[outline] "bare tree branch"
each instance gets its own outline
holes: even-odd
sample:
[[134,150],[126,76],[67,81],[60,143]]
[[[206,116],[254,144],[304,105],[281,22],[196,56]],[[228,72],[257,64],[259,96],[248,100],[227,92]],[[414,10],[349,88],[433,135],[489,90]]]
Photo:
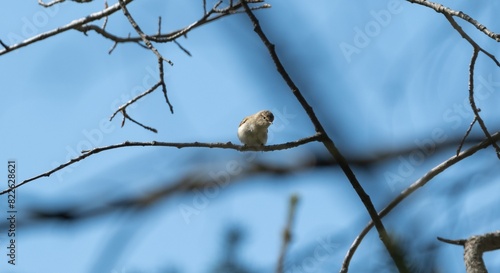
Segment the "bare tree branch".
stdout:
[[149,49],[156,55],[159,60],[160,61],[164,61],[170,64],[170,66],[174,64],[169,60],[163,57],[147,38],[147,37],[133,18],[126,7],[126,5],[125,0],[118,0],[118,1],[123,12],[125,17],[128,19],[131,25],[134,29],[139,35],[148,48]]
[[444,15],[446,18],[457,32],[466,40],[476,49],[482,52],[495,62],[496,65],[500,67],[500,63],[493,54],[490,53],[485,50],[476,43],[458,24],[453,18],[450,14],[444,13]]
[[[114,41],[114,45],[110,52],[112,52],[117,43],[125,43],[132,42],[144,47],[140,42],[143,38],[139,37],[120,37],[105,30],[106,18],[120,9],[120,2],[108,7],[105,3],[105,9],[99,12],[94,13],[79,19],[74,20],[68,24],[32,37],[21,42],[10,46],[3,44],[4,50],[0,50],[0,56],[7,53],[62,33],[72,29],[85,33],[90,30],[94,31],[106,38]],[[146,35],[148,40],[154,42],[169,42],[187,34],[191,30],[229,15],[235,14],[240,12],[241,4],[237,4],[223,9],[217,10],[217,5],[210,11],[204,14],[202,18],[186,27],[167,34],[155,35]],[[58,3],[65,2],[57,0],[49,3],[45,3],[41,0],[39,0],[40,5],[48,7]],[[102,27],[88,23],[105,18],[105,21]],[[254,10],[259,9],[270,8],[270,4],[264,4],[251,8]],[[127,5],[134,0],[121,0]],[[91,2],[86,0],[75,1],[78,2]],[[259,3],[264,1],[253,1]]]
[[177,40],[173,40],[174,43],[184,52],[189,56],[191,57],[192,55],[189,51],[180,44]]
[[[109,17],[107,16],[105,16],[104,19],[104,21],[102,25],[102,29],[105,29],[107,25]],[[107,0],[105,0],[104,3],[104,5],[105,9],[109,7]]]
[[[110,120],[119,112],[123,114],[122,127],[127,119],[150,131],[156,132],[157,130],[138,122],[125,113],[126,107],[153,91],[161,85],[164,96],[166,102],[169,107],[171,113],[173,114],[173,106],[170,102],[167,93],[167,89],[164,77],[164,71],[163,60],[172,65],[174,64],[171,61],[163,57],[153,45],[151,41],[162,43],[172,41],[182,50],[191,57],[191,53],[179,44],[175,39],[185,34],[193,28],[217,19],[227,15],[237,13],[241,6],[240,4],[222,9],[218,9],[222,1],[217,2],[209,12],[205,12],[201,19],[185,28],[171,34],[165,35],[161,35],[161,16],[158,21],[158,30],[157,35],[149,36],[144,33],[135,21],[126,7],[127,3],[123,0],[119,0],[120,7],[123,11],[124,15],[138,34],[140,38],[125,38],[117,36],[95,25],[81,25],[74,28],[86,34],[87,30],[93,30],[100,34],[104,37],[112,40],[115,42],[113,46],[109,51],[110,54],[116,47],[118,43],[133,42],[150,50],[155,54],[158,60],[159,70],[159,82],[142,94],[137,96],[122,106],[113,113]],[[271,6],[265,4],[252,9],[267,8]],[[220,15],[211,18],[211,15],[219,12]],[[253,2],[258,3],[263,2],[258,0]],[[139,42],[142,41],[145,46]]]
[[[121,8],[125,16],[129,21],[132,26],[139,35],[148,48],[155,54],[158,60],[159,68],[160,79],[159,83],[162,87],[162,90],[167,104],[169,105],[170,111],[173,115],[173,107],[168,98],[166,85],[164,79],[164,71],[163,60],[172,66],[173,64],[171,61],[163,57],[148,39],[147,37],[141,29],[137,24],[131,15],[126,7],[126,3],[122,0],[118,0]],[[156,132],[156,129],[143,125],[132,119],[128,117],[131,121],[151,131]],[[123,110],[122,112],[125,117],[125,111]]]
[[258,20],[253,13],[244,0],[240,2],[243,6],[254,27],[254,30],[263,42],[269,53],[275,65],[278,72],[287,84],[298,101],[302,106],[306,112],[314,126],[317,133],[322,136],[321,141],[338,163],[364,205],[375,224],[379,237],[385,246],[400,272],[410,272],[402,260],[400,260],[393,246],[382,222],[379,217],[375,208],[369,196],[363,189],[346,160],[337,148],[332,140],[327,134],[325,130],[315,114],[313,109],[302,95],[300,91],[286,71],[275,51],[275,45],[271,43],[263,31]]
[[[94,13],[82,18],[75,20],[70,23],[66,25],[40,34],[32,37],[17,44],[12,45],[5,49],[0,51],[0,56],[7,53],[29,45],[31,44],[45,39],[59,34],[72,29],[77,29],[86,24],[95,21],[112,14],[120,9],[119,3],[114,4],[114,5],[99,12]],[[124,0],[128,4],[134,0]]]
[[164,78],[164,68],[163,63],[161,59],[158,59],[160,83],[162,87],[162,91],[166,102],[169,107],[170,112],[173,114],[174,112],[173,107],[168,98],[166,84]]
[[447,239],[439,237],[437,237],[438,240],[449,244],[459,245],[463,246],[465,244],[466,240],[464,239],[455,240]]
[[470,104],[475,116],[475,118],[486,136],[492,143],[492,145],[495,149],[497,154],[497,156],[500,160],[500,148],[492,138],[484,122],[480,116],[479,113],[480,110],[477,107],[475,103],[474,94],[474,69],[477,58],[479,52],[479,48],[478,47],[474,47],[473,53],[470,64],[469,69],[469,100]]
[[122,119],[121,127],[123,127],[125,123],[125,120],[128,119],[134,123],[145,129],[153,132],[156,133],[158,132],[157,129],[147,126],[139,122],[132,118],[127,114],[125,109],[122,109],[121,112],[123,116],[123,121]]
[[[491,139],[486,139],[470,148],[462,152],[457,156],[453,156],[447,160],[432,169],[422,177],[404,190],[383,209],[378,213],[379,217],[383,218],[400,203],[419,188],[422,187],[433,178],[450,167],[464,159],[472,155],[478,151],[487,147],[493,143],[492,141],[500,141],[500,132],[493,134]],[[360,233],[356,238],[349,249],[344,259],[340,272],[343,273],[347,273],[350,261],[362,240],[373,226],[373,221],[370,221],[368,224]]]
[[0,43],[4,48],[5,50],[9,50],[9,46],[7,46],[0,38]]
[[48,3],[43,2],[42,0],[38,0],[39,5],[43,6],[44,7],[49,7],[54,5],[60,3],[64,2],[66,0],[54,0]]
[[[33,208],[24,210],[29,219],[23,220],[23,222],[30,226],[37,222],[42,222],[49,219],[55,220],[72,221],[88,219],[88,218],[100,216],[106,213],[111,213],[119,209],[128,209],[132,207],[139,207],[144,208],[155,204],[167,198],[173,194],[191,193],[195,190],[202,190],[207,187],[211,187],[220,186],[220,182],[206,175],[199,175],[198,168],[173,182],[166,181],[158,188],[151,190],[146,194],[142,193],[137,196],[132,197],[128,196],[118,199],[120,200],[104,201],[98,206],[88,210],[79,202],[56,207],[59,209],[55,210],[50,205],[46,209],[42,206],[36,205]],[[240,181],[246,181],[246,178],[261,174],[266,174],[274,176],[281,176],[304,172],[317,168],[330,168],[339,165],[328,155],[318,154],[311,158],[308,158],[302,162],[292,165],[278,165],[265,162],[252,161],[247,168],[237,175],[231,177],[230,182],[226,185],[231,185]],[[382,160],[386,160],[397,157],[401,155],[410,154],[415,149],[403,149],[396,151],[378,153],[376,156],[346,158],[351,165],[355,165],[361,168],[369,168],[374,165],[379,164]],[[436,147],[436,152],[440,150],[448,150],[456,145],[458,139],[450,139],[446,143],[442,143]],[[83,197],[84,202],[88,202],[87,198]],[[474,138],[468,138],[468,143]],[[47,201],[40,202],[46,205]],[[0,224],[0,229],[5,226]]]
[[323,137],[319,134],[315,134],[315,135],[294,141],[281,144],[258,147],[253,147],[237,145],[230,142],[224,143],[203,143],[199,142],[187,143],[157,142],[158,141],[146,142],[131,142],[127,141],[123,143],[103,147],[95,148],[89,151],[82,151],[82,155],[71,160],[55,168],[36,176],[25,180],[18,184],[14,187],[1,191],[0,195],[7,193],[25,184],[43,177],[48,177],[54,173],[86,158],[104,151],[127,147],[143,146],[168,147],[175,147],[179,149],[188,147],[207,148],[214,148],[231,149],[239,151],[261,151],[265,152],[289,149],[303,145],[310,142],[318,141]]
[[436,12],[441,13],[446,16],[448,15],[458,17],[466,21],[471,24],[489,37],[498,42],[500,42],[500,35],[493,32],[468,15],[460,11],[456,11],[437,3],[432,2],[425,0],[407,0],[409,3],[414,3],[434,9]]
[[[83,220],[92,217],[97,217],[107,213],[111,213],[120,209],[128,209],[134,207],[146,208],[164,200],[174,194],[191,193],[196,190],[203,190],[208,187],[221,187],[220,182],[206,175],[199,175],[198,168],[173,182],[166,181],[158,188],[152,189],[146,194],[142,193],[137,196],[132,197],[128,196],[116,200],[108,201],[104,200],[100,205],[89,210],[79,202],[68,204],[64,206],[58,206],[56,211],[50,205],[46,208],[36,204],[33,208],[24,210],[29,219],[23,220],[23,223],[32,226],[36,223],[46,220],[55,220],[70,221]],[[279,165],[255,161],[250,162],[249,166],[243,170],[238,175],[232,176],[227,185],[231,185],[240,181],[246,181],[246,178],[261,174],[266,174],[274,176],[281,176],[304,172],[317,168],[329,168],[339,165],[328,155],[318,154],[311,158],[308,158],[302,162],[292,165]],[[378,164],[383,160],[394,158],[402,155],[409,154],[417,148],[380,153],[375,156],[346,158],[350,164],[359,166],[361,168],[370,168],[370,166]],[[456,145],[457,139],[450,139],[446,143],[442,143],[436,147],[436,151],[452,148]],[[83,197],[84,202],[88,202],[87,198]],[[45,200],[40,202],[47,205]],[[5,226],[0,224],[0,229]],[[468,138],[469,143],[472,138]],[[283,178],[279,181],[285,181]],[[93,196],[94,192],[89,194]]]
[[473,127],[473,126],[477,120],[477,119],[478,118],[474,117],[473,121],[472,121],[467,130],[464,136],[460,142],[459,147],[458,146],[456,154],[457,156],[459,155],[464,143],[465,143],[466,139],[470,133]]
[[157,133],[157,130],[136,121],[132,118],[126,113],[126,108],[140,99],[156,90],[158,87],[162,86],[163,93],[167,103],[169,105],[171,113],[173,113],[173,107],[169,101],[166,91],[166,86],[164,82],[163,64],[162,60],[158,59],[159,66],[160,80],[154,85],[149,89],[133,98],[118,108],[110,117],[110,121],[115,117],[118,112],[122,113],[123,117],[121,127],[123,127],[126,119],[128,119],[142,127],[153,132]]
[[152,87],[141,94],[135,97],[124,104],[117,109],[111,116],[109,120],[112,121],[112,120],[116,115],[119,111],[120,112],[130,105],[132,104],[141,98],[152,92],[158,88],[161,84],[161,82],[158,82]]
[[[350,260],[362,240],[371,228],[375,226],[380,237],[400,272],[407,272],[406,264],[397,261],[391,241],[381,220],[386,215],[402,201],[437,175],[456,163],[466,158],[479,150],[491,145],[496,149],[497,155],[500,159],[500,148],[496,142],[500,140],[499,132],[491,135],[479,114],[481,109],[477,108],[474,98],[474,71],[478,53],[482,52],[500,66],[499,62],[494,55],[481,48],[457,23],[453,17],[458,17],[473,25],[480,31],[496,41],[500,42],[500,35],[491,31],[466,14],[450,9],[439,4],[423,0],[406,0],[409,2],[418,4],[431,8],[445,16],[455,30],[467,41],[473,46],[473,53],[469,68],[469,101],[475,116],[459,146],[456,155],[434,168],[406,189],[378,214],[368,194],[366,194],[352,170],[349,162],[340,152],[326,132],[313,110],[286,71],[275,51],[275,45],[271,43],[263,31],[252,10],[270,7],[266,4],[250,8],[249,3],[261,3],[261,0],[248,1],[244,0],[236,4],[231,0],[228,7],[219,8],[223,1],[219,1],[211,10],[207,10],[206,1],[203,0],[203,15],[201,19],[184,28],[165,34],[161,34],[161,16],[158,22],[158,32],[154,35],[148,35],[144,33],[127,10],[127,4],[133,0],[118,0],[118,4],[108,7],[106,1],[104,10],[74,21],[62,27],[35,36],[12,46],[8,46],[0,40],[0,45],[4,47],[0,52],[0,56],[9,52],[64,32],[70,29],[74,29],[85,33],[92,30],[115,43],[109,52],[113,51],[119,43],[133,42],[152,51],[158,59],[160,80],[152,87],[118,108],[111,116],[111,121],[118,112],[123,114],[122,127],[127,119],[148,130],[156,132],[156,129],[144,125],[135,120],[127,114],[126,110],[128,106],[154,91],[161,85],[166,102],[173,114],[173,107],[169,101],[164,75],[163,61],[167,62],[172,65],[171,61],[164,58],[154,46],[152,42],[163,43],[172,41],[190,57],[190,53],[175,40],[197,27],[231,14],[245,12],[253,23],[254,29],[268,50],[270,55],[276,66],[278,72],[283,78],[309,117],[315,128],[316,134],[312,136],[292,142],[258,148],[254,148],[237,145],[230,143],[208,143],[132,142],[128,142],[92,149],[73,159],[47,172],[23,181],[14,187],[0,192],[0,196],[27,183],[52,174],[66,167],[97,153],[113,149],[136,146],[158,146],[182,148],[193,147],[232,149],[239,151],[273,151],[292,148],[314,141],[321,141],[336,162],[331,161],[332,165],[338,163],[366,208],[372,220],[356,239],[347,254],[340,272],[347,272]],[[105,30],[108,17],[120,8],[138,35],[138,37],[120,37]],[[477,252],[482,263],[482,252],[492,250],[488,247],[478,246],[480,236],[474,236],[466,240],[450,240],[437,238],[446,242],[465,246],[465,257],[471,252],[477,261]],[[289,215],[283,238],[283,243],[277,267],[278,272],[283,272],[283,263],[291,236],[290,231],[295,209],[295,203],[291,200]],[[487,139],[461,153],[461,149],[476,121],[480,126]],[[56,0],[46,3],[41,0],[37,0],[40,5],[47,7],[64,2],[66,0]],[[103,26],[89,25],[93,21],[105,18]],[[92,2],[92,0],[70,0],[79,3]],[[468,252],[467,246],[468,241],[474,247]],[[471,272],[487,272],[483,262],[484,271],[470,271]],[[496,231],[495,236],[500,237]],[[144,199],[144,203],[150,202]]]
[[[164,34],[158,33],[154,35],[146,35],[147,39],[152,42],[164,43],[173,41],[185,35],[192,30],[196,28],[224,17],[234,14],[241,13],[241,4],[239,4],[221,9],[217,8],[223,3],[220,0],[212,9],[203,15],[200,19],[181,29]],[[106,38],[118,43],[136,43],[141,45],[142,37],[120,37],[107,31],[96,25],[87,25],[82,26],[76,29],[84,33],[90,30],[94,31]],[[260,6],[252,7],[251,10],[263,9],[272,7],[268,4],[263,4]]]
[[[43,0],[38,0],[39,5],[43,6],[44,7],[48,7],[61,3],[66,1],[64,0],[54,0],[48,3],[43,2]],[[92,0],[69,0],[78,3],[88,3],[94,1]]]

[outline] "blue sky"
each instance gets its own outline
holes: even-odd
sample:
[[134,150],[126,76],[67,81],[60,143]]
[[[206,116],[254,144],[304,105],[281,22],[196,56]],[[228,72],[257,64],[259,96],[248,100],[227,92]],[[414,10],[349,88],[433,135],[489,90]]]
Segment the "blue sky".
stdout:
[[[132,44],[120,45],[109,55],[113,43],[93,33],[66,32],[0,57],[2,96],[0,103],[0,124],[2,128],[1,160],[17,159],[19,180],[23,180],[49,170],[73,157],[82,149],[131,141],[206,142],[238,142],[235,130],[243,117],[263,109],[272,110],[277,118],[270,131],[269,145],[291,141],[314,134],[313,126],[277,72],[246,16],[241,14],[227,17],[197,29],[178,41],[193,54],[190,58],[173,43],[155,45],[163,55],[174,62],[174,67],[165,66],[167,88],[175,113],[171,115],[160,90],[142,99],[127,111],[134,119],[159,130],[157,135],[128,122],[121,128],[121,115],[109,123],[109,118],[118,106],[150,87],[157,79],[156,57],[150,52]],[[364,157],[384,151],[415,147],[430,140],[434,143],[462,137],[473,117],[467,103],[468,69],[472,48],[451,27],[443,16],[423,7],[402,1],[271,1],[272,8],[255,12],[265,32],[274,43],[285,66],[341,151],[348,157]],[[208,272],[221,258],[224,236],[229,227],[236,226],[244,232],[237,259],[257,272],[273,272],[278,256],[289,196],[295,193],[300,196],[290,251],[289,273],[295,266],[305,272],[337,272],[349,245],[369,219],[366,211],[343,175],[337,168],[321,168],[279,177],[264,175],[242,179],[230,175],[233,185],[200,195],[195,193],[175,195],[138,214],[126,211],[118,211],[72,224],[51,221],[33,226],[19,224],[18,264],[12,268],[1,254],[0,269],[10,272],[159,272],[164,268],[175,268],[182,272]],[[72,204],[86,204],[84,210],[113,202],[121,197],[146,194],[165,184],[172,183],[194,170],[202,177],[213,177],[226,170],[230,161],[243,169],[249,161],[292,166],[326,152],[320,144],[313,143],[291,150],[253,155],[229,150],[182,149],[153,147],[112,150],[91,157],[51,176],[28,184],[18,190],[17,205],[20,219],[27,219],[32,208],[57,209]],[[499,224],[496,210],[499,176],[498,163],[493,150],[489,148],[447,170],[410,198],[384,220],[388,229],[403,236],[411,235],[431,240],[436,237],[461,238],[496,230]],[[0,13],[0,39],[8,45],[55,28],[103,8],[102,1],[80,5],[69,1],[46,10],[33,1],[10,2]],[[454,147],[432,153],[402,176],[404,181],[395,185],[387,181],[386,172],[397,173],[405,157],[381,161],[369,169],[354,167],[356,174],[378,209],[432,168],[455,153]],[[156,33],[158,15],[162,17],[162,30],[172,31],[194,22],[202,15],[201,1],[136,1],[128,7],[145,32]],[[496,110],[499,101],[500,73],[492,61],[480,55],[476,66],[477,102],[491,132],[500,129]],[[385,256],[372,257],[373,252],[384,253],[375,233],[371,231],[353,258],[351,272],[379,269]],[[496,15],[500,4],[479,5],[473,2],[445,1],[445,5],[466,12],[494,31],[500,28]],[[436,242],[441,272],[464,272],[461,248]],[[109,18],[108,29],[122,36],[135,33],[120,12]],[[463,28],[485,48],[495,53],[497,44],[460,20]],[[490,271],[500,268],[497,252],[484,255]],[[195,207],[198,213],[186,220],[181,211],[182,205]],[[314,251],[326,245],[328,256],[314,259]],[[3,252],[8,233],[0,231]],[[0,208],[7,207],[6,196],[1,196]],[[476,127],[471,134],[475,137],[483,137]]]

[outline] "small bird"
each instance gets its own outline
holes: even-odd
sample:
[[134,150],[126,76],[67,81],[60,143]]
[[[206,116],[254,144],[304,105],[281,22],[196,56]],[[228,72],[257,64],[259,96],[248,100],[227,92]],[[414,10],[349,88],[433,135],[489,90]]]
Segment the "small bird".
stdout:
[[246,146],[262,146],[266,144],[268,136],[268,127],[272,124],[274,120],[274,116],[271,112],[267,110],[263,110],[258,112],[255,114],[245,117],[241,122],[238,129],[238,137],[242,143]]

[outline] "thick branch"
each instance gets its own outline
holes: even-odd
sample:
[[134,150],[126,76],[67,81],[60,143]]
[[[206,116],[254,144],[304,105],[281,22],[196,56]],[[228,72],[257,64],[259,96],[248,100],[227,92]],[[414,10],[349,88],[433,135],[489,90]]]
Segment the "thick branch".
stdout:
[[323,137],[321,141],[329,152],[335,158],[354,189],[360,198],[368,212],[371,218],[374,222],[380,238],[394,261],[400,272],[409,272],[404,263],[404,262],[399,259],[395,249],[393,248],[388,235],[382,222],[378,216],[377,212],[369,196],[364,190],[344,157],[336,147],[332,139],[327,134],[325,130],[315,114],[313,109],[308,103],[301,93],[300,91],[286,71],[275,51],[275,45],[271,43],[263,31],[258,20],[253,13],[244,0],[239,2],[241,2],[247,14],[254,26],[254,30],[260,38],[266,47],[279,73],[287,84],[298,101],[302,106],[306,112],[314,126],[317,133]]
[[500,249],[500,231],[495,231],[497,232],[489,233],[477,236],[472,236],[465,240],[451,240],[438,237],[440,241],[452,244],[464,246],[464,259],[467,273],[488,273],[482,256],[484,252]]

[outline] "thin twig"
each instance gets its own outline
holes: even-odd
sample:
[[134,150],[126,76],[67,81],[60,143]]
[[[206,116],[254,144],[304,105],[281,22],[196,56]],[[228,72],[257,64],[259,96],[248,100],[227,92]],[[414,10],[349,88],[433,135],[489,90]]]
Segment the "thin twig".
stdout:
[[38,4],[44,7],[49,7],[54,5],[60,3],[64,2],[66,0],[55,0],[48,3],[43,2],[42,0],[38,0]]
[[[102,27],[102,28],[104,31],[107,25],[108,19],[109,18],[107,15],[105,18],[104,16],[104,21]],[[107,0],[105,0],[104,5],[105,9],[109,7],[109,4],[108,6]]]
[[112,53],[117,46],[118,44],[118,42],[115,42],[108,52],[108,54],[112,54]]
[[[125,123],[125,120],[128,119],[147,130],[157,133],[158,131],[154,128],[145,125],[135,120],[129,116],[126,112],[126,108],[137,101],[141,98],[149,94],[154,91],[159,87],[162,86],[164,95],[166,97],[167,103],[170,107],[171,112],[173,113],[173,109],[172,106],[169,101],[166,92],[166,86],[163,81],[159,80],[161,81],[158,82],[152,87],[141,94],[135,97],[127,102],[121,106],[111,115],[110,120],[110,121],[115,117],[118,112],[121,112],[123,116],[121,127],[123,127]],[[161,67],[160,68],[160,76],[162,79],[163,75],[163,63],[160,59],[159,63]]]
[[[120,5],[125,16],[129,21],[132,26],[136,31],[142,39],[146,45],[157,57],[159,65],[160,83],[166,102],[168,105],[171,113],[173,114],[173,107],[168,98],[166,85],[164,79],[164,73],[163,60],[171,65],[174,65],[171,61],[163,57],[153,45],[142,31],[131,15],[126,7],[126,5],[123,1],[125,0],[119,0]],[[144,127],[145,126],[137,122],[136,123]],[[145,128],[153,129],[146,126]]]
[[125,16],[129,21],[131,25],[134,29],[139,35],[148,48],[156,55],[158,59],[166,62],[170,64],[170,66],[174,64],[169,60],[163,57],[158,51],[152,44],[144,33],[139,26],[135,21],[127,9],[125,0],[120,0],[118,1],[123,12]]
[[[180,37],[185,35],[191,30],[199,26],[212,21],[228,15],[232,13],[228,12],[215,17],[211,18],[210,17],[215,11],[219,5],[224,1],[220,0],[214,6],[211,10],[203,15],[202,18],[188,26],[184,28],[174,32],[168,35],[165,35],[152,40],[156,42],[162,42],[174,40]],[[149,38],[153,38],[155,37],[151,37]]]
[[271,43],[263,31],[257,19],[245,1],[240,1],[254,26],[254,30],[258,35],[266,47],[275,65],[278,72],[287,84],[298,101],[302,106],[306,112],[314,126],[317,133],[323,136],[322,142],[326,148],[338,163],[367,210],[371,218],[374,222],[380,238],[400,272],[409,272],[404,262],[399,258],[383,224],[379,217],[375,208],[369,196],[364,190],[344,157],[336,147],[332,139],[327,134],[325,130],[315,114],[313,109],[302,95],[300,91],[286,71],[275,51],[275,45]]
[[[224,2],[221,0],[216,3],[212,9],[205,14],[202,18],[188,26],[182,29],[172,32],[168,34],[161,35],[161,37],[155,37],[147,36],[151,41],[158,42],[166,42],[174,40],[182,36],[184,36],[190,31],[200,26],[211,22],[232,14],[241,13],[240,9],[243,5],[240,3],[238,3],[233,6],[231,6],[221,9],[217,8]],[[249,8],[252,10],[263,9],[272,7],[268,4],[262,4],[261,6],[253,7]],[[215,12],[218,15],[212,16]]]
[[109,120],[111,121],[115,116],[118,112],[120,112],[127,107],[141,98],[152,92],[158,88],[161,84],[161,82],[158,82],[152,87],[141,94],[130,100],[118,108],[111,116]]
[[438,240],[448,243],[456,245],[460,245],[464,247],[464,260],[467,273],[486,273],[488,272],[482,256],[484,252],[500,249],[500,231],[495,231],[497,232],[488,233],[480,235],[472,236],[467,239],[451,240],[438,237]]
[[7,46],[0,38],[0,43],[4,48],[5,50],[9,50],[9,46]]
[[237,145],[230,142],[224,143],[204,143],[200,142],[184,143],[160,142],[155,141],[149,142],[126,142],[103,147],[95,148],[88,151],[82,151],[83,154],[75,158],[74,158],[63,164],[46,172],[25,180],[13,187],[0,192],[1,195],[11,191],[25,184],[43,177],[48,177],[54,173],[86,158],[104,151],[127,147],[145,146],[156,147],[174,147],[179,149],[191,147],[202,148],[212,148],[231,149],[239,151],[259,151],[268,152],[288,149],[300,146],[310,142],[319,141],[323,137],[319,134],[315,134],[315,135],[294,141],[281,144],[256,147]]
[[277,265],[276,273],[280,273],[284,272],[284,263],[288,246],[292,238],[292,226],[294,219],[296,210],[296,206],[298,202],[299,198],[295,193],[290,197],[288,215],[286,224],[285,228],[283,232],[283,238],[280,252],[278,260]]
[[125,122],[125,119],[128,119],[134,123],[144,128],[145,129],[153,132],[155,133],[159,132],[156,129],[145,125],[139,122],[132,118],[127,114],[125,109],[124,109],[121,111],[123,115],[123,119],[121,127],[123,127]]
[[464,246],[466,241],[465,239],[454,240],[442,238],[443,237],[437,237],[438,240],[449,244],[458,245]]
[[[464,159],[474,154],[478,151],[487,147],[493,143],[490,139],[486,139],[481,142],[462,152],[457,156],[453,156],[447,160],[432,169],[422,177],[405,189],[384,208],[378,213],[379,217],[383,218],[405,199],[418,189],[426,184],[433,178],[450,167]],[[340,273],[347,273],[350,262],[359,245],[363,239],[373,227],[373,221],[370,221],[352,243],[344,259]],[[492,135],[492,141],[500,141],[500,131]]]
[[157,35],[161,35],[162,18],[163,17],[159,16],[158,21],[158,30]]
[[164,69],[163,62],[160,60],[158,60],[159,68],[160,79],[160,83],[162,87],[162,91],[167,104],[168,104],[170,111],[172,114],[174,113],[173,106],[170,102],[167,94],[167,90],[166,85],[164,79]]
[[[136,97],[124,105],[123,105],[112,114],[110,121],[119,112],[123,112],[127,106],[133,103],[139,99],[155,90],[159,86],[161,85],[165,100],[169,107],[170,112],[173,113],[173,105],[171,104],[167,94],[167,88],[165,83],[164,74],[163,58],[159,53],[152,45],[150,41],[151,36],[146,36],[142,31],[130,14],[121,0],[122,8],[125,15],[140,37],[140,41],[143,41],[146,45],[145,47],[153,51],[158,58],[159,68],[159,74],[160,80],[157,84],[140,95]],[[83,25],[76,29],[85,33],[89,30],[93,30],[99,33],[103,36],[112,40],[115,41],[108,53],[111,54],[119,42],[135,42],[140,45],[143,46],[138,40],[132,40],[132,38],[122,38],[114,35],[94,25]],[[202,19],[193,24],[198,24],[203,21],[208,22],[208,17],[214,13],[222,2],[222,0],[215,4],[211,11],[204,15]],[[127,118],[128,119],[149,130],[154,129],[135,121],[128,117],[124,116],[122,122],[122,126]],[[176,41],[173,40],[180,49],[191,57],[191,53]],[[158,30],[157,37],[161,37],[161,17],[158,18]],[[241,4],[240,4],[234,8],[236,9],[241,8]],[[189,30],[191,26],[189,26],[183,30],[185,31]],[[230,13],[229,8],[225,12]]]
[[475,116],[473,120],[471,123],[468,128],[457,149],[456,155],[458,156],[462,148],[464,143],[465,143],[466,139],[470,133],[473,127],[473,126],[477,120],[477,119]]
[[491,142],[492,140],[492,145],[495,149],[497,154],[497,156],[500,160],[500,147],[495,143],[497,142],[493,141],[491,135],[486,127],[486,126],[479,114],[479,110],[476,105],[475,103],[474,94],[474,71],[475,65],[479,51],[479,48],[475,47],[474,48],[473,53],[470,64],[469,69],[469,101],[472,109],[479,125],[486,136]]
[[176,41],[178,40],[173,40],[174,43],[185,53],[189,56],[192,57],[192,54],[178,42]]

